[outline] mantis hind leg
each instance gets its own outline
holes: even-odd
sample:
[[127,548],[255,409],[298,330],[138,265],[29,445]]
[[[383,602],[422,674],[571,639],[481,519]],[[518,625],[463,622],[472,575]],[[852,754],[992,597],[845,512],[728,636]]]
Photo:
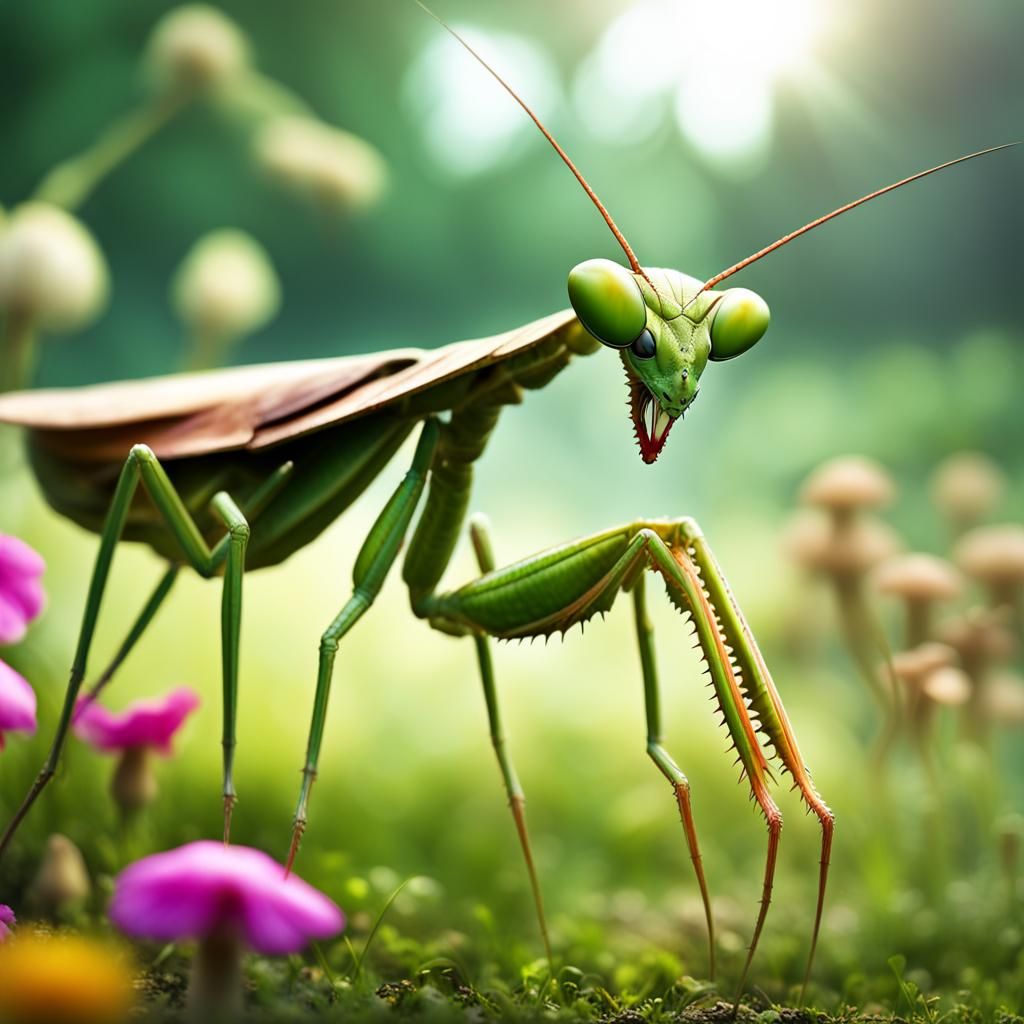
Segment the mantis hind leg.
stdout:
[[[249,526],[242,512],[227,492],[217,492],[210,505],[228,530],[220,542],[211,550],[154,453],[143,444],[133,447],[122,469],[101,535],[66,693],[55,735],[43,767],[0,837],[1,857],[33,804],[55,773],[75,712],[114,555],[139,484],[146,489],[181,548],[185,559],[200,575],[211,576],[226,562],[222,617],[224,712],[224,763],[225,837],[235,796],[232,778],[236,708],[239,628],[240,624],[242,579]],[[168,570],[143,609],[117,654],[89,693],[91,700],[105,685],[145,631],[173,583],[177,569]],[[292,467],[286,463],[253,496],[251,505],[257,512],[283,487]]]
[[[584,538],[487,574],[456,591],[431,595],[420,602],[418,610],[437,628],[452,633],[482,633],[504,638],[550,635],[554,631],[564,631],[611,607],[619,591],[631,589],[645,569],[662,576],[671,602],[689,616],[721,711],[745,778],[769,828],[760,908],[740,980],[741,991],[765,922],[773,885],[783,817],[768,791],[768,764],[756,733],[762,732],[800,788],[802,795],[821,820],[823,832],[822,862],[827,865],[831,836],[831,813],[813,790],[777,694],[750,633],[696,524],[691,520],[643,520]],[[816,923],[820,918],[827,867],[822,867]],[[755,725],[752,710],[760,717]]]
[[653,641],[653,627],[647,614],[645,580],[641,574],[633,587],[635,621],[643,675],[647,732],[647,753],[673,788],[690,856],[695,872],[701,896],[706,923],[709,953],[709,978],[714,981],[716,973],[716,956],[713,914],[693,817],[689,781],[663,745],[659,691]]
[[[475,634],[474,639],[487,710],[490,736],[501,773],[520,844],[530,884],[537,918],[549,966],[553,971],[553,958],[543,899],[531,846],[525,811],[525,796],[515,769],[503,730],[488,637]],[[470,534],[481,572],[487,573],[494,569],[494,559],[486,521],[483,517],[475,516],[470,524]]]

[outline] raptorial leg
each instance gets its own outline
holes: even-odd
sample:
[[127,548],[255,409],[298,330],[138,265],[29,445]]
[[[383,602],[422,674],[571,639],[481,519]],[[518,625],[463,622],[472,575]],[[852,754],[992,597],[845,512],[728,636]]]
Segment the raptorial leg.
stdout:
[[821,845],[817,901],[811,943],[800,995],[802,1001],[810,975],[819,935],[827,883],[835,821],[833,813],[816,790],[797,744],[795,734],[773,680],[748,624],[706,541],[694,523],[687,525],[687,538],[706,590],[718,613],[722,629],[739,669],[743,692],[760,721],[760,727],[774,748],[776,754],[793,778],[795,786],[809,809],[818,818],[821,829]]
[[692,812],[689,781],[663,745],[660,709],[660,699],[653,641],[653,628],[647,612],[645,582],[644,576],[640,574],[633,588],[635,619],[643,676],[647,733],[647,753],[673,788],[702,900],[706,922],[709,950],[709,977],[714,980],[716,973],[716,956],[713,914]]
[[714,690],[742,768],[769,829],[761,905],[741,980],[741,986],[754,956],[770,902],[782,824],[781,813],[768,792],[768,770],[718,617],[684,541],[689,520],[652,520],[629,524],[563,545],[490,573],[453,592],[433,595],[419,603],[419,610],[436,628],[449,632],[483,632],[500,637],[545,636],[571,627],[611,607],[618,591],[630,587],[646,567],[663,576],[671,600],[680,610],[690,613]]
[[296,808],[285,871],[290,873],[308,820],[308,806],[312,785],[316,778],[336,655],[341,640],[374,602],[400,549],[423,490],[437,444],[439,425],[435,420],[427,420],[421,433],[411,467],[376,520],[357,557],[353,571],[353,594],[324,632],[320,641],[315,698],[299,796]]
[[[474,634],[474,640],[487,711],[491,741],[497,758],[522,851],[531,887],[537,917],[549,966],[553,967],[553,958],[542,895],[531,847],[525,812],[525,795],[520,783],[504,736],[488,638],[482,634]],[[486,521],[477,515],[470,523],[470,534],[481,572],[485,573],[494,570],[494,559]]]

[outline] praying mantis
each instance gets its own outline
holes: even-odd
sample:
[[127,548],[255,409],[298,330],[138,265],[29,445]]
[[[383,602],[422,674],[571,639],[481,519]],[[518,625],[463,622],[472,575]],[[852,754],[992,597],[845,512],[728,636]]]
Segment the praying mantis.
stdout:
[[30,464],[50,505],[100,538],[66,694],[48,759],[0,838],[1,857],[25,816],[55,772],[87,678],[90,650],[119,542],[142,541],[169,564],[113,659],[83,696],[95,700],[148,627],[184,566],[204,577],[222,576],[223,794],[225,841],[236,800],[234,775],[243,581],[247,572],[280,563],[339,518],[391,461],[407,438],[419,429],[411,464],[370,530],[353,567],[351,595],[320,639],[312,717],[287,862],[290,871],[307,825],[312,786],[317,774],[336,659],[342,640],[372,606],[404,546],[402,575],[414,615],[441,632],[474,640],[492,740],[522,850],[542,937],[550,960],[551,946],[527,828],[524,797],[502,728],[490,641],[561,633],[609,610],[620,593],[632,597],[645,698],[648,754],[672,789],[704,908],[713,975],[714,925],[687,778],[664,744],[652,629],[647,612],[645,573],[659,575],[672,605],[689,617],[723,721],[768,832],[761,902],[738,987],[743,988],[769,909],[783,818],[770,792],[772,760],[789,772],[802,799],[821,824],[821,851],[816,907],[804,983],[810,973],[822,918],[834,828],[833,814],[815,788],[775,684],[747,622],[699,526],[691,519],[637,519],[498,568],[483,520],[473,520],[468,528],[482,575],[455,590],[438,589],[464,527],[475,468],[505,406],[521,402],[524,390],[543,388],[578,357],[615,349],[626,373],[632,426],[645,464],[659,458],[671,430],[693,403],[708,365],[741,356],[764,335],[770,318],[765,300],[743,288],[718,289],[720,283],[797,237],[873,198],[943,169],[1008,147],[998,146],[952,160],[870,193],[811,222],[705,281],[674,270],[644,267],[583,175],[531,109],[480,55],[455,35],[521,105],[590,197],[628,259],[628,268],[606,259],[588,259],[570,271],[570,308],[494,337],[455,343],[434,351],[409,348],[368,355],[250,367],[82,388],[18,393],[0,397],[0,421],[26,427]]

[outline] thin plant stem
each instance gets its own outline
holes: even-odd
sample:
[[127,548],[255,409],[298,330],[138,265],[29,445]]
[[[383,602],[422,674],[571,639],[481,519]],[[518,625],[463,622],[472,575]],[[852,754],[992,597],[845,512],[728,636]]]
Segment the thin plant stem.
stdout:
[[33,317],[28,311],[11,308],[7,312],[4,320],[2,338],[0,345],[0,393],[24,388],[29,386],[36,362],[36,334]]
[[116,120],[91,147],[55,167],[42,179],[32,198],[73,211],[82,204],[105,177],[137,150],[189,102],[192,97],[190,93],[178,93],[159,99]]

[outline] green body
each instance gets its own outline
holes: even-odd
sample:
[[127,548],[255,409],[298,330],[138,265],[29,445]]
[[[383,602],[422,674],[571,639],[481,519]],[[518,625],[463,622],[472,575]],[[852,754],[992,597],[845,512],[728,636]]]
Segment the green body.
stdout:
[[[47,499],[58,511],[99,534],[101,539],[60,724],[47,763],[0,841],[0,854],[55,769],[86,678],[89,652],[117,545],[124,539],[144,542],[171,563],[112,662],[96,679],[85,699],[95,699],[139,640],[184,564],[204,576],[222,575],[225,839],[235,798],[234,775],[243,573],[279,562],[310,542],[360,495],[417,427],[420,433],[411,465],[371,528],[353,567],[351,596],[326,627],[320,640],[312,718],[289,856],[290,867],[307,823],[309,798],[319,762],[336,659],[343,638],[372,606],[408,537],[402,573],[414,613],[445,633],[474,638],[493,743],[524,855],[546,949],[552,955],[526,825],[523,796],[502,731],[488,638],[547,636],[606,612],[623,590],[633,593],[646,706],[647,752],[672,787],[705,907],[714,970],[712,918],[686,778],[663,745],[653,644],[643,590],[644,572],[659,574],[674,605],[691,618],[728,732],[769,831],[762,901],[744,971],[749,967],[770,901],[782,817],[768,792],[768,763],[756,732],[761,731],[822,824],[823,842],[815,939],[823,901],[833,818],[811,784],[780,701],[748,629],[697,527],[690,519],[640,520],[561,545],[503,568],[495,568],[489,540],[478,522],[472,534],[483,576],[449,593],[437,590],[464,527],[474,470],[505,405],[521,402],[524,389],[543,387],[576,356],[599,346],[572,316],[558,315],[498,338],[462,343],[428,355],[409,350],[324,366],[323,383],[316,365],[269,373],[251,396],[241,370],[218,377],[183,378],[168,389],[155,382],[87,396],[37,393],[0,400],[0,418],[28,424],[31,461]],[[640,296],[645,356],[622,348],[633,396],[650,394],[665,414],[681,412],[695,396],[699,378],[725,336],[714,326],[731,293],[702,292],[699,280],[661,269],[633,276],[620,269],[611,273]],[[107,406],[127,395],[141,414],[125,419]],[[191,390],[228,395],[221,404],[195,406]],[[740,324],[739,340],[749,340],[750,325]],[[132,438],[126,461],[117,449]],[[593,308],[588,328],[602,321]]]

